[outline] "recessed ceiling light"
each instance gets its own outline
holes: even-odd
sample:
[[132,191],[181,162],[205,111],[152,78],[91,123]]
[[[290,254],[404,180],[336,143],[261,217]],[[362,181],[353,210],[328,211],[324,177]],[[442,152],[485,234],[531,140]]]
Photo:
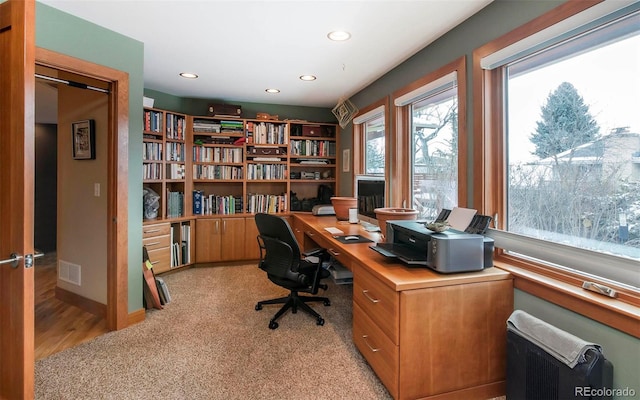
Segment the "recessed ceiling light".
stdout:
[[301,80],[306,81],[313,81],[317,79],[316,76],[312,75],[302,75],[298,78]]
[[193,73],[189,73],[183,72],[184,73],[180,73],[180,76],[184,78],[193,79],[199,78],[198,77],[198,75]]
[[271,94],[280,93],[280,90],[278,89],[266,89],[265,91],[268,93],[273,93]]
[[327,36],[330,40],[337,41],[344,41],[348,40],[351,36],[352,35],[348,32],[344,31],[331,31]]

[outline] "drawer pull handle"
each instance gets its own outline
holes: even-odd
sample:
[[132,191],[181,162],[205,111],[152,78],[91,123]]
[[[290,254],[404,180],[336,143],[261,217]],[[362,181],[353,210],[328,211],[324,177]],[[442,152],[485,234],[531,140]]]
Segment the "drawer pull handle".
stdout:
[[151,230],[147,230],[143,232],[145,233],[153,233],[158,232],[161,230],[159,229],[155,229]]
[[160,262],[158,261],[152,261],[151,264],[154,265]]
[[339,256],[340,256],[340,252],[337,252],[333,249],[328,249],[328,252],[332,254],[332,255],[336,257]]
[[315,236],[315,234],[313,232],[309,231],[307,231],[306,234],[311,237]]
[[381,350],[380,348],[375,348],[370,345],[367,339],[368,339],[368,335],[362,335],[362,337],[364,340],[365,344],[369,347],[372,352],[377,352]]
[[374,304],[379,302],[380,300],[372,298],[368,293],[370,291],[366,290],[362,290],[363,295]]
[[148,246],[152,246],[160,244],[160,242],[153,242],[145,244]]

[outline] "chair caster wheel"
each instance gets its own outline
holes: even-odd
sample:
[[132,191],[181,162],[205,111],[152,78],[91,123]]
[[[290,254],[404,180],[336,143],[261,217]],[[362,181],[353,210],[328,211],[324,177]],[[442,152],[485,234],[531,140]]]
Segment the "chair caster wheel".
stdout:
[[316,324],[320,326],[323,326],[325,321],[323,320],[325,319],[319,318],[318,317]]
[[327,300],[323,302],[324,306],[330,306],[331,304],[330,300]]
[[270,321],[269,324],[268,328],[274,330],[278,328],[279,324],[275,321]]
[[256,304],[255,309],[257,311],[261,310],[262,309],[262,305],[258,304]]

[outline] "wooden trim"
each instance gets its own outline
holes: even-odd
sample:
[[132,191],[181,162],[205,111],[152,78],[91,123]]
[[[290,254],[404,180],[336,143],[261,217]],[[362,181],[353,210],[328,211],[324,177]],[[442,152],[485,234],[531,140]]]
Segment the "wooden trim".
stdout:
[[495,266],[511,273],[514,277],[514,287],[523,291],[587,317],[640,339],[640,306],[627,303],[619,299],[613,299],[587,291],[579,287],[525,268],[516,266],[506,262],[496,261]]
[[129,91],[128,73],[41,48],[36,48],[36,63],[41,65],[107,82],[110,84],[109,109],[108,211],[107,242],[107,329],[118,330],[127,327],[128,309],[128,184]]
[[107,313],[107,305],[84,297],[78,294],[56,286],[55,289],[55,298],[59,300],[79,308],[96,316],[104,318]]
[[[467,80],[466,57],[463,56],[427,74],[415,81],[392,93],[393,102],[398,98],[454,71],[457,73],[458,119],[458,204],[462,207],[466,207],[468,203],[468,153],[469,141],[467,125]],[[392,167],[397,171],[392,174],[392,182],[400,184],[400,190],[394,190],[391,205],[411,207],[411,204],[402,205],[405,201],[409,202],[412,197],[411,176],[412,176],[411,137],[410,127],[411,123],[410,106],[396,106],[394,102],[396,120],[394,136],[396,148],[392,149],[395,160]]]
[[[0,3],[0,50],[2,57],[0,64],[0,114],[0,165],[0,179],[3,191],[0,195],[0,210],[2,214],[2,229],[0,233],[0,258],[5,259],[13,252],[24,256],[33,253],[34,187],[34,120],[35,66],[34,62],[35,40],[35,1],[10,0]],[[34,268],[27,268],[23,258],[15,268],[5,265],[0,266],[0,363],[0,398],[34,398]]]
[[496,259],[511,266],[524,269],[536,274],[542,275],[554,280],[570,285],[580,289],[584,281],[589,281],[604,285],[616,291],[618,300],[634,306],[640,306],[640,293],[618,284],[601,280],[596,277],[581,275],[578,273],[560,269],[531,261],[519,258],[515,256],[507,254],[500,254],[504,251],[500,248]]
[[411,186],[410,182],[411,170],[410,160],[407,160],[407,156],[410,152],[411,147],[409,138],[410,126],[410,115],[408,107],[398,107],[394,105],[395,113],[395,129],[393,133],[394,143],[393,156],[396,161],[392,167],[392,173],[391,178],[395,185],[395,189],[391,195],[387,206],[392,207],[403,207],[405,202],[411,198]]
[[146,315],[145,309],[143,308],[128,314],[127,323],[128,327],[129,326],[142,322],[144,322]]

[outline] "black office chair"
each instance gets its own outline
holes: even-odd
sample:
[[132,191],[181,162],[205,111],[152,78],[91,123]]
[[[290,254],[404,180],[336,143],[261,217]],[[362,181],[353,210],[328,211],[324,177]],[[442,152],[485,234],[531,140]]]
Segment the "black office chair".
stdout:
[[270,214],[259,213],[254,217],[259,233],[257,238],[260,249],[260,258],[259,267],[267,272],[267,276],[273,283],[291,291],[288,296],[259,302],[255,305],[255,310],[261,310],[264,304],[284,304],[272,318],[269,322],[269,329],[278,329],[277,319],[290,309],[295,313],[300,309],[316,318],[316,325],[324,325],[324,319],[306,303],[321,301],[326,306],[330,306],[330,300],[325,297],[299,296],[299,292],[317,294],[319,289],[327,290],[327,285],[320,283],[321,279],[329,277],[329,272],[321,266],[323,249],[301,254],[297,241],[288,223],[284,218]]

